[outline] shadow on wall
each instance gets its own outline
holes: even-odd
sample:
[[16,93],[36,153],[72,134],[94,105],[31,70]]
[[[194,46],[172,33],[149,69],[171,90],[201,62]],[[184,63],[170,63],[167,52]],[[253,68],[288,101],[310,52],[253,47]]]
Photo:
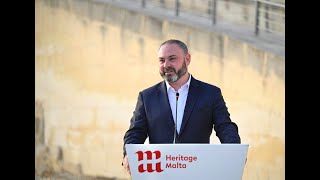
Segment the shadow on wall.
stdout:
[[44,111],[43,106],[41,101],[37,100],[36,99],[35,106],[35,141],[36,145],[43,144],[44,144]]

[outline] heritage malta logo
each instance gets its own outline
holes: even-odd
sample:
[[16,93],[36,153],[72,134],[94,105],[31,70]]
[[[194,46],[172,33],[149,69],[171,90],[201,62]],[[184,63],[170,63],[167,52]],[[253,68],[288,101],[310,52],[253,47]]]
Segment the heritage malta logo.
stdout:
[[[152,162],[138,165],[138,171],[141,173],[148,172],[150,173],[155,172],[160,173],[164,170],[161,164],[164,161],[161,161],[161,152],[158,150],[154,151],[148,151],[142,152],[144,151],[138,151],[135,153],[138,157],[138,161],[142,161],[146,156],[146,160],[159,160],[159,162],[153,163]],[[165,155],[165,169],[170,168],[187,168],[189,164],[193,163],[193,162],[197,161],[197,156],[188,156],[182,155],[178,154],[180,155]]]

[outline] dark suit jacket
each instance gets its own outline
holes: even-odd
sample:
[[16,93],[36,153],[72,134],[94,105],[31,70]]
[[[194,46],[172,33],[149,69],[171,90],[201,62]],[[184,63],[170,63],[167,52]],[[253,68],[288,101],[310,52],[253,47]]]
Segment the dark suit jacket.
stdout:
[[[191,80],[187,100],[182,122],[180,132],[177,136],[177,142],[182,143],[210,143],[210,138],[213,127],[221,143],[240,143],[240,139],[237,125],[231,121],[230,116],[224,101],[220,88],[200,81],[195,79],[191,76]],[[148,136],[150,144],[173,143],[174,133],[174,127],[175,127],[167,94],[166,83],[163,81],[140,92],[138,96],[136,107],[130,122],[130,126],[124,137],[124,144],[143,144]],[[125,148],[123,147],[125,156]]]

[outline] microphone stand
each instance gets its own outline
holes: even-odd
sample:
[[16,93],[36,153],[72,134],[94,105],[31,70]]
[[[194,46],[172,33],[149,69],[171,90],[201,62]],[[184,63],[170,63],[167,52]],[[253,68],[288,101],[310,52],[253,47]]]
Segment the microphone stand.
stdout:
[[175,116],[176,114],[175,118],[175,122],[174,135],[174,139],[173,144],[176,144],[177,128],[177,117],[178,103],[179,94],[180,93],[176,92],[176,111]]

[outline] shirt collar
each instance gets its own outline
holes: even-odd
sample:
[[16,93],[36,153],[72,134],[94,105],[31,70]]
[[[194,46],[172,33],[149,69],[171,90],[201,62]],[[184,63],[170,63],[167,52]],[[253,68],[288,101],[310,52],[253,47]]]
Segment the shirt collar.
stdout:
[[[191,80],[191,75],[189,72],[189,77],[187,82],[183,85],[181,86],[179,90],[184,86],[187,86],[185,87],[189,88]],[[166,81],[165,80],[167,91],[168,93],[170,90],[171,88],[173,93],[174,92],[175,92],[174,88],[170,86],[170,84]]]

